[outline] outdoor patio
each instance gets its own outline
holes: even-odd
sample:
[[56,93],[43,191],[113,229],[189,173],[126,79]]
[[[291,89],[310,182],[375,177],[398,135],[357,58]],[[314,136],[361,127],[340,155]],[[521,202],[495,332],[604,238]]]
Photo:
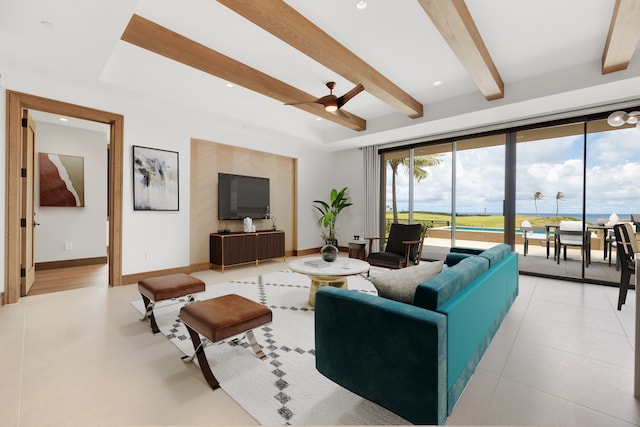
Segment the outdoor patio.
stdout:
[[[516,244],[515,249],[519,254],[519,268],[522,273],[529,273],[571,279],[580,279],[582,275],[582,261],[579,249],[569,248],[566,261],[561,257],[560,263],[553,259],[553,245],[551,249],[550,257],[546,259],[546,246],[537,242],[530,242],[527,257],[524,256],[524,248],[522,244]],[[591,249],[591,262],[585,270],[585,279],[595,282],[607,282],[612,285],[618,285],[620,277],[620,271],[616,271],[616,256],[614,250],[611,266],[609,266],[609,260],[604,260],[602,249]],[[436,260],[444,260],[451,246],[449,239],[427,237],[424,242],[423,259]],[[456,239],[456,246],[479,248],[490,248],[498,243],[490,242]],[[635,277],[631,276],[631,284],[634,284]]]

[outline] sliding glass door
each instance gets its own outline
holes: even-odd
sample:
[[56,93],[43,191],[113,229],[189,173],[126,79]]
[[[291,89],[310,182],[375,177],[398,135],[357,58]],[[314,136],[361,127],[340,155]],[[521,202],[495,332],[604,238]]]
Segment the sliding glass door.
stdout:
[[616,265],[617,259],[615,238],[612,227],[615,222],[631,222],[631,214],[640,214],[640,130],[632,126],[625,128],[612,128],[607,123],[606,118],[587,122],[586,148],[585,212],[590,241],[590,265],[585,270],[585,277],[594,281],[618,281],[620,273]]
[[634,126],[611,127],[607,122],[607,112],[596,115],[569,119],[462,138],[452,138],[384,152],[387,217],[386,222],[423,222],[429,229],[424,252],[427,258],[441,259],[451,245],[487,247],[507,241],[520,255],[520,272],[545,276],[566,278],[597,283],[618,284],[620,277],[616,264],[615,242],[611,225],[617,221],[632,222],[631,213],[640,216],[640,130]]
[[384,169],[384,183],[385,189],[383,203],[386,207],[385,228],[387,233],[391,223],[395,222],[406,223],[414,223],[419,222],[430,228],[436,225],[449,225],[451,221],[451,172],[452,168],[451,153],[451,143],[445,143],[428,146],[388,152],[382,154]]
[[[582,277],[583,262],[585,253],[583,238],[571,232],[572,240],[564,239],[567,244],[561,245],[557,238],[561,221],[583,221],[583,194],[584,122],[575,122],[516,132],[516,151],[517,155],[516,172],[516,224],[519,228],[516,250],[523,255],[520,264],[520,271],[577,278]],[[558,249],[562,249],[560,258],[556,257]]]
[[503,207],[505,196],[504,190],[505,178],[505,134],[496,134],[485,136],[455,140],[455,199],[454,238],[452,244],[463,246],[482,247],[489,247],[504,241],[504,218]]

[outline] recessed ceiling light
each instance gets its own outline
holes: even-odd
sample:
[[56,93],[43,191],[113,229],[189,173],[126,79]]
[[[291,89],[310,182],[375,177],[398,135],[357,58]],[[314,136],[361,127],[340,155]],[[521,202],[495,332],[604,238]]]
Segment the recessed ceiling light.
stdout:
[[438,86],[443,84],[443,82],[439,80],[433,82],[433,86]]
[[65,122],[69,121],[68,120],[68,119],[64,117],[60,117],[59,120]]
[[355,4],[357,9],[360,10],[362,10],[366,8],[367,6],[367,1],[363,0],[357,0]]
[[321,121],[323,119],[321,117],[317,117],[316,119],[317,121]]
[[226,83],[226,87],[229,87],[230,88],[235,86],[231,83]]

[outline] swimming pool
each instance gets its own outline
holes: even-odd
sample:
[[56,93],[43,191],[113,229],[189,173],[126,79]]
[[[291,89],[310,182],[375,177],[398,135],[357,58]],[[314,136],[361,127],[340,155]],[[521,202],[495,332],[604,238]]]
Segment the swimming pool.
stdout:
[[[456,239],[463,240],[502,243],[504,240],[504,229],[497,227],[463,226],[457,226],[455,230],[455,235]],[[452,237],[452,226],[446,226],[444,227],[429,228],[428,238],[445,239],[450,240]],[[516,229],[515,234],[516,243],[522,243],[523,236],[522,229]],[[553,230],[550,230],[550,235],[553,235]],[[544,235],[544,231],[539,233]]]
[[[503,233],[505,229],[501,228],[491,227],[467,226],[457,226],[456,231],[484,232]],[[452,229],[451,225],[446,227],[439,227],[439,229],[446,230],[450,230]],[[534,234],[545,234],[545,232],[534,231]],[[520,229],[516,229],[515,232],[518,233],[524,232]],[[549,234],[554,234],[552,229]]]
[[[456,231],[469,231],[488,232],[503,233],[505,229],[501,228],[484,227],[472,226],[456,226]],[[450,230],[452,229],[451,225],[446,227],[442,227],[440,228],[446,230]],[[521,230],[516,230],[516,232],[521,232]]]

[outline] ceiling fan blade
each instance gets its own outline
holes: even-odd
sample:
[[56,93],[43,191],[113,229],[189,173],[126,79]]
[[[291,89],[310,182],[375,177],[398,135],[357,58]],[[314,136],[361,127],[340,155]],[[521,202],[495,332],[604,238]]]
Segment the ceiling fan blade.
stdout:
[[340,97],[338,99],[338,107],[340,108],[350,100],[358,94],[364,90],[364,86],[362,84],[358,84],[352,89]]
[[328,103],[337,103],[338,101],[338,99],[336,95],[330,94],[331,95],[326,95],[318,99],[317,102],[321,104],[325,105]]

